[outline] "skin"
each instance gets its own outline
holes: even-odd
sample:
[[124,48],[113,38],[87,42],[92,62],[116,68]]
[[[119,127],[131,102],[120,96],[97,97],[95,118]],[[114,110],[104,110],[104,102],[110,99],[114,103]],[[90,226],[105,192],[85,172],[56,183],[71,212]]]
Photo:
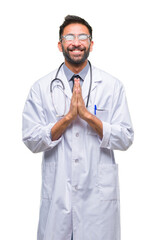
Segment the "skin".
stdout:
[[[72,95],[70,107],[69,112],[52,127],[51,132],[52,137],[52,141],[57,140],[60,138],[67,128],[77,117],[78,116],[89,124],[95,131],[100,137],[102,140],[103,134],[103,126],[101,120],[99,119],[94,115],[89,112],[86,107],[82,96],[82,92],[80,84],[80,79],[75,78],[74,81],[73,95]],[[93,41],[88,40],[84,42],[80,42],[77,38],[74,41],[69,43],[63,40],[63,41],[58,43],[58,47],[61,52],[63,52],[63,47],[65,51],[67,51],[70,57],[71,58],[76,61],[81,59],[84,55],[84,51],[89,49],[89,51],[92,51],[93,47]],[[88,28],[84,25],[76,23],[69,25],[65,27],[63,32],[63,36],[70,33],[77,35],[83,33],[90,35],[89,34]],[[80,72],[87,64],[87,59],[83,62],[79,64],[75,64],[70,62],[65,59],[65,63],[66,65],[70,70],[76,74]],[[77,47],[81,50],[75,49],[77,50],[73,50],[72,51],[73,47]]]

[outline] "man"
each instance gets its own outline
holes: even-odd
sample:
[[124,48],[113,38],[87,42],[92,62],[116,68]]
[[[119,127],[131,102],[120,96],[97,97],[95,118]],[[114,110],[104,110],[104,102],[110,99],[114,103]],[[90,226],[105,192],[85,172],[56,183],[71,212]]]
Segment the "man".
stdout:
[[70,15],[65,18],[64,22],[60,27],[60,40],[58,44],[58,49],[64,54],[65,61],[58,71],[54,71],[37,81],[31,89],[24,108],[23,115],[23,140],[27,147],[33,152],[43,152],[42,173],[42,185],[40,215],[38,230],[38,240],[85,240],[120,240],[120,217],[119,200],[118,166],[115,162],[113,150],[127,150],[132,143],[133,139],[133,131],[126,100],[124,88],[121,82],[103,71],[91,66],[88,57],[93,48],[92,33],[92,28],[85,20],[79,17]]

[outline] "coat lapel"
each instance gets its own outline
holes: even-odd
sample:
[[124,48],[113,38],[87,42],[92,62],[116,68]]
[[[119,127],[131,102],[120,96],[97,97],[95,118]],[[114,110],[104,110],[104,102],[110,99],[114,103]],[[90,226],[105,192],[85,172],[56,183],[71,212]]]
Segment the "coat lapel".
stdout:
[[[84,101],[85,101],[88,96],[90,84],[91,79],[90,70],[89,68],[89,70],[82,86],[82,94]],[[92,92],[98,85],[102,80],[101,76],[100,76],[99,72],[97,72],[95,68],[92,65],[92,84],[91,91],[90,95]]]

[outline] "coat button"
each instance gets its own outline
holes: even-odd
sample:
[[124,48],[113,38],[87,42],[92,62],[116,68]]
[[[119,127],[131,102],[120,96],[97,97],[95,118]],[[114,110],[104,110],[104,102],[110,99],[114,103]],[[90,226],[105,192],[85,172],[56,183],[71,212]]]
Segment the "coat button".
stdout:
[[76,136],[77,137],[79,137],[79,133],[77,131]]
[[76,191],[78,190],[78,186],[76,184],[75,187],[74,187]]
[[75,163],[78,163],[79,161],[79,159],[75,159]]

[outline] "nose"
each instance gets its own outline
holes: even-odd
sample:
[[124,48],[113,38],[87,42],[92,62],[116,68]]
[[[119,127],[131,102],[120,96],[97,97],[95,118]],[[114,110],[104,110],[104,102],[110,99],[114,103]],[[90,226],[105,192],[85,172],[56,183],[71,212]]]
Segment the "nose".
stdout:
[[81,45],[80,41],[79,41],[78,37],[75,37],[75,38],[72,43],[72,45],[77,46]]

